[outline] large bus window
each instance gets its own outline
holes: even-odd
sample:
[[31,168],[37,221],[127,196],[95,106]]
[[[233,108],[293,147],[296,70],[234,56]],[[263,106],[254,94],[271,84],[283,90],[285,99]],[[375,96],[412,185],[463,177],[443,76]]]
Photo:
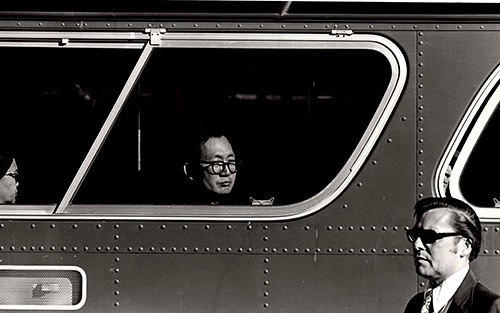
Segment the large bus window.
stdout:
[[393,71],[386,56],[376,50],[350,49],[269,49],[171,48],[155,50],[97,157],[72,201],[73,204],[196,204],[196,199],[190,198],[189,181],[183,171],[187,141],[192,131],[200,125],[209,123],[225,129],[238,159],[242,161],[233,191],[242,201],[236,204],[251,205],[250,198],[261,200],[274,199],[274,205],[291,204],[306,200],[324,189],[336,176],[355,150],[387,91]]
[[499,160],[500,150],[500,144],[498,136],[500,129],[500,111],[497,110],[491,118],[474,148],[462,173],[460,181],[460,189],[465,199],[472,204],[479,207],[500,207],[500,179],[500,164]]
[[114,103],[138,57],[138,51],[99,49],[84,49],[5,47],[2,51],[2,71],[3,79],[0,88],[2,99],[0,106],[2,120],[0,124],[2,136],[1,143],[3,147],[10,147],[14,152],[19,170],[19,183],[16,205],[55,204],[60,202]]

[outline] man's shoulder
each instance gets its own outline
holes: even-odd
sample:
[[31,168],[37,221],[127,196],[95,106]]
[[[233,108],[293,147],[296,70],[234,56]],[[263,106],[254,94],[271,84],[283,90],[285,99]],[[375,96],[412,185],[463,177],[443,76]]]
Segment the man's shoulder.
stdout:
[[479,282],[478,282],[474,290],[473,297],[473,301],[474,305],[484,308],[477,311],[484,312],[500,312],[500,294],[496,293]]
[[420,313],[421,307],[422,307],[423,297],[424,292],[420,292],[411,298],[407,304],[404,312],[407,313],[411,313],[415,312],[416,313]]

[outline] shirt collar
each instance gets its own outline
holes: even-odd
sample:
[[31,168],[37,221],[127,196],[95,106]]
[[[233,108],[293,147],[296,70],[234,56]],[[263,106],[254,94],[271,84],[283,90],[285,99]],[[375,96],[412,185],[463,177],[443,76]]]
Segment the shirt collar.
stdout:
[[468,263],[467,265],[449,277],[438,286],[433,289],[433,297],[432,303],[434,312],[440,312],[445,305],[449,302],[460,286],[468,272],[470,267]]

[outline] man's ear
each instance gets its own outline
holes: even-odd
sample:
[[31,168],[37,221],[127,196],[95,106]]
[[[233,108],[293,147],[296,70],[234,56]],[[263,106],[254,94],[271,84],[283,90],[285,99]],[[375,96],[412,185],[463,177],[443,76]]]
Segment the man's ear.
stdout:
[[190,180],[194,180],[193,176],[191,172],[191,165],[188,163],[184,163],[183,169],[185,174]]
[[472,250],[472,241],[470,238],[466,238],[468,239],[462,240],[463,244],[461,244],[460,257],[464,257],[467,256],[467,257],[471,254]]

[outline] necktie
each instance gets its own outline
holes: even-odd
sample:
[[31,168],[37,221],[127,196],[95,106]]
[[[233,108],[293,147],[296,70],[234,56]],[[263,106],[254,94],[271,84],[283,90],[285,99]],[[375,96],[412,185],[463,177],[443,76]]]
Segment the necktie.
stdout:
[[424,302],[421,309],[421,313],[432,313],[433,311],[432,306],[431,308],[432,299],[432,295],[433,293],[431,288],[427,290],[424,295]]

